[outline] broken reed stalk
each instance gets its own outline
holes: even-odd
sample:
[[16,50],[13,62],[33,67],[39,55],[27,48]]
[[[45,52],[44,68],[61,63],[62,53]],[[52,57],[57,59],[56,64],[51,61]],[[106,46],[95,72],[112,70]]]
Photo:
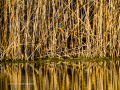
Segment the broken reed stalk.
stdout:
[[[34,59],[50,57],[50,58],[57,57],[83,57],[119,57],[120,55],[120,15],[118,14],[119,10],[119,5],[118,0],[80,0],[82,1],[76,0],[21,0],[16,0],[18,1],[12,0],[13,1],[7,0],[1,0],[0,3],[1,8],[0,9],[0,44],[0,59],[23,59],[27,60],[31,59],[34,60]],[[63,30],[66,32],[62,33],[58,28],[60,26],[65,26],[67,27]]]

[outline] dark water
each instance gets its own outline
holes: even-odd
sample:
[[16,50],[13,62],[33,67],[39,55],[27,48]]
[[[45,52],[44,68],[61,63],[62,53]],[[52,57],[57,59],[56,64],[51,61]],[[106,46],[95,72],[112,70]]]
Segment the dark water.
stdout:
[[84,61],[44,61],[46,62],[41,62],[27,63],[29,62],[23,63],[4,63],[0,64],[0,90],[120,90],[120,64],[119,66],[120,61],[96,61],[92,62]]

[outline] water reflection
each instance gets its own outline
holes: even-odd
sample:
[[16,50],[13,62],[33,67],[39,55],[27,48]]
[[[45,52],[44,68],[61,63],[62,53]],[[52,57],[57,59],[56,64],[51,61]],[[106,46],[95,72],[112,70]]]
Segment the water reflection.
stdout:
[[55,62],[37,63],[9,63],[0,65],[0,89],[3,90],[120,90],[120,85],[119,87],[120,79],[120,70],[119,61],[103,62],[83,62],[79,61],[75,62],[62,62],[58,61],[60,62]]

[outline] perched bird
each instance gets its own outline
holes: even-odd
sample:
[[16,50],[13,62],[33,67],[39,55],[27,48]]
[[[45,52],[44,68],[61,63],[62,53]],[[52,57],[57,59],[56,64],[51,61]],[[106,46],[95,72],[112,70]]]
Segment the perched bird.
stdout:
[[57,28],[60,29],[64,34],[64,29],[68,26],[66,25],[67,26],[62,26]]
[[60,26],[62,27],[58,27],[64,34],[64,29],[63,31],[64,26]]

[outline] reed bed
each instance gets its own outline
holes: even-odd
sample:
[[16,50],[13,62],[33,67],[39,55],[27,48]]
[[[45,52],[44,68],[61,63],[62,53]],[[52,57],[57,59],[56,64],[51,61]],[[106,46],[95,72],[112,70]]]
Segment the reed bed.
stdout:
[[[99,57],[119,57],[120,55],[120,23],[119,6],[119,0],[0,0],[0,59],[19,59],[32,60],[45,58],[49,58],[60,57],[58,58],[66,57],[70,58],[74,57],[78,58],[83,57],[92,57],[90,58]],[[59,27],[64,25],[67,28],[64,28],[64,33],[63,33],[57,28]]]

